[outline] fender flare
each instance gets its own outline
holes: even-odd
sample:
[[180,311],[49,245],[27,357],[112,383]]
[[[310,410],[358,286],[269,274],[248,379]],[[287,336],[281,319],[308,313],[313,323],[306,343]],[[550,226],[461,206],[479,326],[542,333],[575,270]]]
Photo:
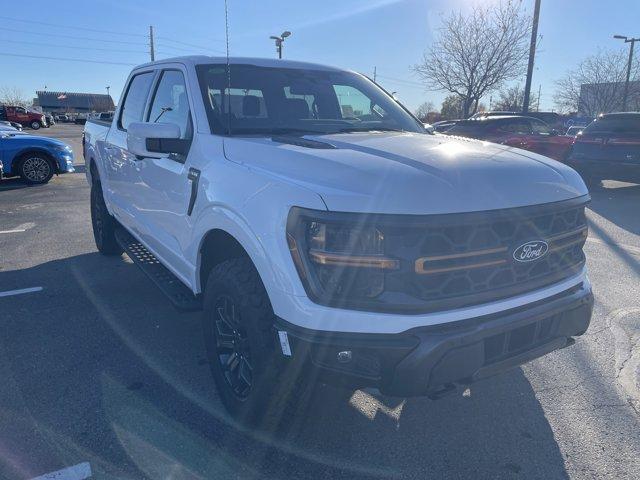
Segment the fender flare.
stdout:
[[258,237],[245,220],[231,209],[220,205],[212,205],[200,213],[194,224],[194,239],[198,239],[193,245],[196,261],[192,281],[195,288],[195,293],[202,293],[200,270],[202,266],[202,249],[206,237],[209,232],[216,230],[221,230],[235,239],[245,251],[256,268],[270,299],[273,299],[275,291],[282,282],[278,281],[278,276],[264,246],[260,241]]

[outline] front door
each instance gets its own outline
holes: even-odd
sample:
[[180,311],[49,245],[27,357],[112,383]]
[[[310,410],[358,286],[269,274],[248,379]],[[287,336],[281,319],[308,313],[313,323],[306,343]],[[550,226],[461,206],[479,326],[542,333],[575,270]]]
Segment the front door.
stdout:
[[[170,154],[161,158],[144,158],[136,161],[138,183],[131,191],[131,202],[135,215],[142,227],[142,240],[168,264],[177,275],[185,279],[190,275],[190,266],[186,264],[183,253],[190,230],[188,213],[192,181],[189,176],[189,155]],[[158,76],[146,116],[145,121],[153,123],[172,123],[179,126],[182,140],[193,140],[193,123],[184,71],[177,67],[163,70]]]

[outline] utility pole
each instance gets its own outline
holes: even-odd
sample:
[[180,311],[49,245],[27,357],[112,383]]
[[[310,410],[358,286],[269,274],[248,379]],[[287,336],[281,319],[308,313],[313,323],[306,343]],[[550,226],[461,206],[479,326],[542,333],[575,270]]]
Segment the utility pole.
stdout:
[[529,56],[526,81],[524,94],[523,107],[523,113],[527,113],[529,108],[531,86],[535,56],[538,26],[541,0],[535,0],[532,30],[531,36]]
[[540,112],[540,106],[541,88],[541,84],[539,84],[539,88],[538,92],[537,103],[536,111]]
[[155,61],[154,37],[153,26],[149,26],[149,37],[150,55],[151,61]]
[[376,83],[377,73],[377,67],[375,66],[374,65],[373,78],[374,83]]
[[619,35],[614,35],[613,38],[618,39],[622,39],[626,43],[630,43],[630,48],[627,69],[626,77],[623,94],[622,111],[627,111],[628,90],[633,59],[634,45],[636,41],[640,41],[640,38],[629,38],[625,36]]

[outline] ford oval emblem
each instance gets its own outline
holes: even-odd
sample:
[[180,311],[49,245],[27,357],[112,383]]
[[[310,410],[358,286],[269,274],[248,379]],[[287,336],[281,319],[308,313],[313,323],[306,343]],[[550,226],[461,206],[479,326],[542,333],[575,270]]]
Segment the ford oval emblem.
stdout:
[[521,262],[529,262],[537,260],[543,257],[547,253],[549,248],[547,242],[540,240],[530,241],[521,245],[514,250],[513,255],[514,260]]

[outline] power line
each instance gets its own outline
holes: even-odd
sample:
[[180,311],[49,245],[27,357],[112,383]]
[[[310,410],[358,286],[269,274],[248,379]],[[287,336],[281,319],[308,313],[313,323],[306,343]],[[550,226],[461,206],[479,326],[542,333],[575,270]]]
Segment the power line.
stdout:
[[412,81],[384,75],[377,74],[377,77],[389,80],[394,81],[397,83],[403,83],[408,85],[417,86],[424,88],[424,84],[417,82]]
[[4,16],[0,16],[0,20],[1,19],[19,22],[31,24],[35,24],[63,28],[68,28],[76,30],[91,31],[91,32],[100,33],[114,34],[118,35],[140,37],[144,37],[147,35],[141,34],[127,33],[115,31],[94,29],[94,28],[79,27],[75,26],[63,25],[52,23],[43,22]]
[[[210,47],[209,46],[205,46],[193,44],[176,40],[166,37],[162,36],[158,36],[157,39],[159,40],[163,40],[171,42],[190,47],[204,49],[210,49]],[[220,40],[214,40],[212,41],[219,42],[223,42]]]
[[146,54],[146,52],[136,51],[130,50],[112,49],[96,47],[86,47],[66,45],[54,44],[39,42],[33,42],[3,39],[0,41],[4,42],[37,46],[74,49],[89,50],[110,52],[125,53]]
[[[195,52],[193,48],[188,49],[188,48],[177,47],[172,45],[168,45],[164,43],[158,43],[157,46],[162,49],[168,49],[191,53]],[[224,50],[208,49],[202,49],[206,51],[219,53],[224,54]]]
[[40,59],[51,60],[66,61],[86,63],[105,64],[111,65],[115,65],[136,66],[137,64],[132,63],[116,62],[97,60],[84,59],[70,58],[59,57],[43,56],[34,55],[16,54],[10,53],[0,52],[0,56],[8,56],[22,58],[27,58]]
[[136,42],[119,41],[113,40],[108,40],[104,39],[83,37],[55,33],[43,32],[35,32],[9,28],[5,27],[1,27],[3,31],[9,31],[27,34],[32,35],[37,35],[50,37],[52,36],[57,37],[66,38],[89,41],[94,41],[110,43],[122,44],[135,45],[139,46],[142,43]]

